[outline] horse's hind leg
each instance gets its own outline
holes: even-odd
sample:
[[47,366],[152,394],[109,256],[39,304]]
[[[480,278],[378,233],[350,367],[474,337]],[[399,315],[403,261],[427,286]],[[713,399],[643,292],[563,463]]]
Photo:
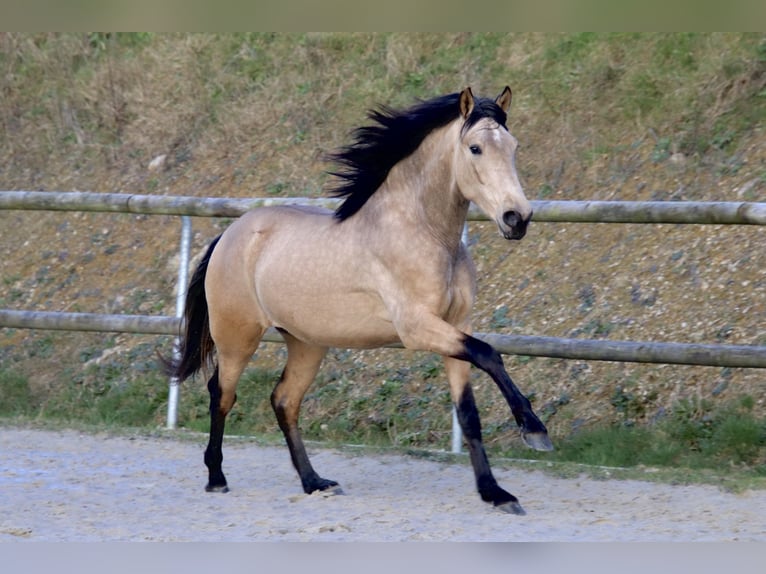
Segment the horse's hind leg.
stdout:
[[210,397],[210,424],[209,441],[204,456],[204,461],[209,473],[209,478],[205,490],[209,492],[228,492],[227,482],[222,470],[222,443],[225,425],[225,419],[231,407],[225,409],[221,409],[221,400],[222,394],[219,383],[218,366],[208,382],[208,389]]
[[240,342],[235,346],[236,352],[227,347],[225,343],[218,350],[218,364],[213,375],[207,384],[210,396],[210,428],[209,441],[204,454],[204,462],[208,469],[209,478],[205,490],[209,492],[228,492],[228,485],[222,470],[222,446],[226,417],[236,402],[236,388],[239,378],[256,349],[262,333],[262,329],[258,335],[249,339],[248,343],[244,345]]
[[452,399],[463,434],[468,446],[478,491],[482,499],[507,512],[521,515],[526,514],[516,497],[500,487],[492,473],[482,440],[480,417],[477,409],[469,380],[470,363],[445,356],[444,360],[445,368],[450,384]]
[[300,341],[286,332],[282,331],[287,347],[288,357],[286,366],[271,396],[271,401],[277,420],[286,440],[294,467],[298,473],[304,490],[307,494],[317,491],[335,489],[339,491],[337,482],[320,477],[313,468],[307,454],[298,425],[300,406],[305,393],[315,378],[328,348],[308,344]]

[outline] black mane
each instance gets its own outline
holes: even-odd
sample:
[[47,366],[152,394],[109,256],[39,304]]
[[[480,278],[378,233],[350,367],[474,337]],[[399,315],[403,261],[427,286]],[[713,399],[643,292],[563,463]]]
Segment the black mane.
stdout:
[[[353,216],[376,191],[385,180],[393,166],[407,157],[417,149],[428,134],[456,119],[459,115],[459,92],[421,102],[406,110],[395,110],[383,105],[369,112],[368,117],[376,124],[357,128],[353,133],[353,143],[330,155],[329,159],[342,167],[342,171],[329,173],[342,180],[330,192],[334,197],[346,198],[335,212],[335,218],[341,221]],[[484,117],[492,118],[501,126],[506,126],[506,114],[492,99],[476,98],[473,110],[463,126],[464,132]]]

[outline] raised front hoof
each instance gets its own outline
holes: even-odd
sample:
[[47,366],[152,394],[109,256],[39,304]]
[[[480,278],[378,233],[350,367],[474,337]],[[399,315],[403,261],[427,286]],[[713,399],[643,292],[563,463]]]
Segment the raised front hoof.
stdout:
[[542,451],[553,451],[554,449],[553,445],[547,433],[548,432],[534,432],[528,433],[522,432],[521,435],[523,442],[529,447],[535,450]]
[[500,504],[495,504],[495,508],[505,513],[517,515],[522,516],[526,515],[526,512],[517,500],[512,501],[508,501]]

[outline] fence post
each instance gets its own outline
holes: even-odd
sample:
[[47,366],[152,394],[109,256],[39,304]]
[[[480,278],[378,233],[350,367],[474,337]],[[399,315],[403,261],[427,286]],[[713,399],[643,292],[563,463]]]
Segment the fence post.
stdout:
[[[190,216],[182,216],[182,223],[181,238],[179,256],[179,265],[177,287],[176,310],[175,314],[177,318],[182,319],[185,308],[185,299],[187,287],[192,225]],[[179,396],[179,380],[175,377],[171,377],[169,383],[169,388],[167,418],[166,429],[175,429],[177,421],[177,408]],[[180,338],[176,337],[174,344],[173,355],[176,361],[180,359]]]
[[[462,442],[462,430],[459,424],[456,408],[453,403],[452,412],[452,429],[451,452],[458,454],[461,452]],[[465,221],[461,237],[463,245],[467,248],[469,243],[468,230],[468,223]]]

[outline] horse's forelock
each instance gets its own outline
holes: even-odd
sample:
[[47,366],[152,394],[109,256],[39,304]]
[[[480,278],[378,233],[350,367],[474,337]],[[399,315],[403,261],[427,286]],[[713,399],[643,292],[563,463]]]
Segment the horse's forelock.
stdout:
[[473,110],[465,121],[461,129],[462,136],[482,119],[487,118],[493,120],[499,125],[507,130],[507,114],[494,100],[487,98],[478,98],[475,101]]

